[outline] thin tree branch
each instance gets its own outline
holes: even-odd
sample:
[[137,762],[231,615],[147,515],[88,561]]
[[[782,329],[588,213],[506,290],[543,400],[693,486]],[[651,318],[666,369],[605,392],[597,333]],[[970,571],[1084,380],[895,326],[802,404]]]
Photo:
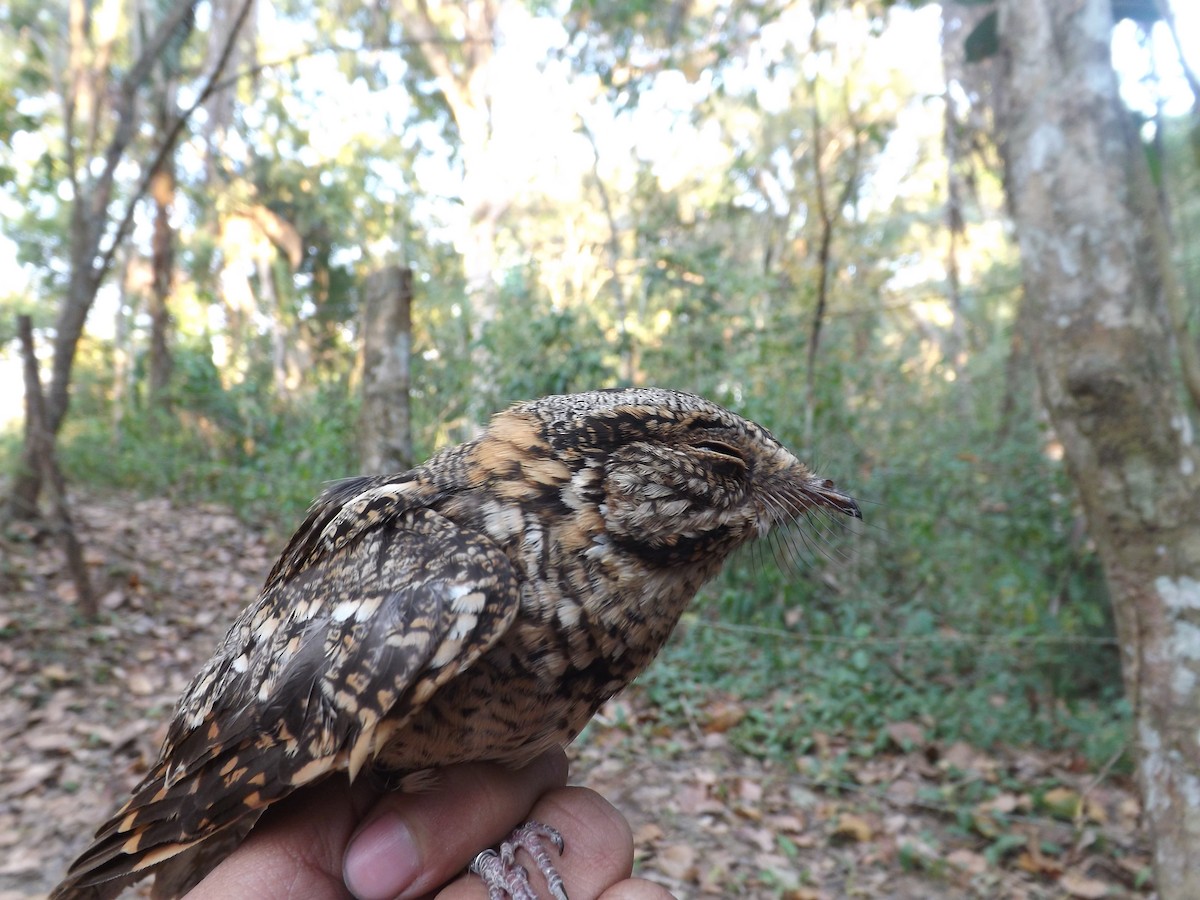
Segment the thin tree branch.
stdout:
[[[142,53],[120,83],[115,110],[117,117],[117,126],[105,152],[105,165],[90,192],[90,203],[87,246],[98,250],[105,226],[109,220],[108,211],[118,166],[135,133],[137,125],[136,108],[137,91],[148,78],[152,67],[159,61],[167,45],[174,37],[178,29],[191,18],[198,0],[181,0],[170,12],[143,49]],[[110,247],[99,266],[94,266],[90,259],[80,261],[92,266],[92,284],[99,284],[108,268],[115,249]],[[76,203],[82,202],[82,198],[76,197]],[[141,190],[149,183],[145,181]]]
[[[806,360],[804,418],[804,439],[806,448],[811,449],[814,432],[815,410],[815,374],[817,354],[827,305],[829,271],[833,226],[828,200],[823,158],[826,149],[817,93],[816,77],[809,84],[811,97],[812,161],[820,233],[818,244],[816,302],[810,329]],[[810,39],[810,48],[815,56],[817,52],[817,27],[814,23]]]
[[1156,5],[1161,18],[1167,26],[1175,46],[1181,67],[1193,96],[1193,114],[1200,119],[1200,77],[1197,73],[1189,64],[1186,56],[1173,10],[1169,0],[1156,0]]
[[179,135],[195,113],[215,92],[220,81],[220,77],[231,56],[242,26],[254,4],[254,0],[244,0],[218,60],[202,89],[192,104],[171,122],[167,133],[160,142],[156,154],[144,172],[141,180],[129,200],[123,215],[108,247],[103,254],[97,270],[97,280],[101,280],[111,266],[116,253],[129,230],[138,204],[169,155],[174,151]]
[[461,46],[482,42],[477,39],[469,37],[460,39],[452,38],[433,37],[407,39],[352,46],[344,46],[333,44],[314,46],[266,61],[246,66],[220,80],[214,85],[212,93],[216,93],[231,87],[244,79],[258,75],[266,71],[327,53],[360,55],[366,53],[376,53],[435,44]]

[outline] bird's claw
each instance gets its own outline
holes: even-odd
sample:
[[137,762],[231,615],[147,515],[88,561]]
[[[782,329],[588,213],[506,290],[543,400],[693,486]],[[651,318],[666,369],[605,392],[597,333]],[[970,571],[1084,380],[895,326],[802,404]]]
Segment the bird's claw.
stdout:
[[561,856],[565,844],[560,833],[552,827],[531,820],[515,830],[498,850],[485,850],[478,854],[468,869],[480,877],[488,888],[489,900],[539,900],[530,883],[528,869],[516,863],[515,856],[517,849],[524,849],[530,856],[545,879],[550,893],[554,900],[568,900],[563,880],[555,868],[551,857],[545,846],[547,841],[553,845]]

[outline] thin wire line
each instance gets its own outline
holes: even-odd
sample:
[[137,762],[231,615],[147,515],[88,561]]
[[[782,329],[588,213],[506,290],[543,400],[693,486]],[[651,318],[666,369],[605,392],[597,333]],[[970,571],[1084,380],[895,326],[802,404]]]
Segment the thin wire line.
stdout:
[[867,638],[854,638],[831,635],[804,634],[794,631],[744,624],[736,624],[712,621],[690,617],[684,621],[686,625],[737,634],[763,636],[799,643],[820,643],[871,646],[888,646],[956,644],[1028,646],[1037,645],[1060,645],[1119,646],[1116,638],[1093,636],[1057,636],[1051,635],[1029,636],[977,633],[962,633],[950,635],[906,636]]

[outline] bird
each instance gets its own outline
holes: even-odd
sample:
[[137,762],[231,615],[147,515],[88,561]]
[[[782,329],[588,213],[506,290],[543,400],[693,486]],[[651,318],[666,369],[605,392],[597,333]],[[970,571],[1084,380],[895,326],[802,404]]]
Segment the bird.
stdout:
[[[662,647],[695,594],[740,546],[808,518],[862,517],[854,499],[793,455],[767,429],[693,393],[639,386],[554,395],[513,405],[495,415],[477,438],[442,450],[406,473],[355,477],[333,483],[314,501],[251,605],[240,614],[180,699],[156,762],[69,869],[51,899],[114,897],[129,883],[153,872],[170,893],[189,888],[241,841],[267,806],[334,774],[421,777],[458,762],[492,761],[517,767],[572,740],[603,704],[643,671]],[[473,868],[495,889],[494,859],[481,854]],[[531,824],[534,837],[560,843],[553,828]]]

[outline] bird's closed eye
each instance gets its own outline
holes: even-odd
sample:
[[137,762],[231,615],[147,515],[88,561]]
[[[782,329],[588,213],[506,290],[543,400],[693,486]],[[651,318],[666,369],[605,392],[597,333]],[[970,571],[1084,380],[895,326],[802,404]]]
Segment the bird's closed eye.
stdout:
[[692,442],[692,446],[698,449],[718,454],[740,462],[744,463],[744,458],[740,450],[727,443],[718,440],[708,439]]

